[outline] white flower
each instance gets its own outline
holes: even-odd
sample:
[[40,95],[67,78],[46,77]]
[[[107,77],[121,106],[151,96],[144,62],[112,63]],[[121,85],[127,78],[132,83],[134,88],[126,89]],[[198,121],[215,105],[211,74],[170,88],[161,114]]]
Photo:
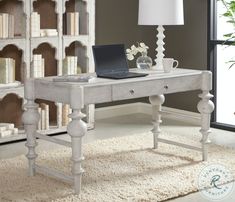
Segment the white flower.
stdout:
[[131,51],[133,55],[136,55],[138,52],[137,47],[134,45],[131,46]]
[[147,50],[150,48],[147,46],[142,42],[141,43],[137,43],[138,45],[137,47],[134,45],[131,46],[131,48],[127,49],[126,50],[127,59],[129,60],[133,60],[135,55],[137,55],[137,53],[147,53]]
[[131,53],[131,49],[126,49],[126,53],[128,54]]
[[148,49],[150,48],[143,43],[140,43],[140,47],[141,47],[147,50]]
[[132,60],[134,59],[134,56],[131,54],[127,54],[127,59],[131,61]]

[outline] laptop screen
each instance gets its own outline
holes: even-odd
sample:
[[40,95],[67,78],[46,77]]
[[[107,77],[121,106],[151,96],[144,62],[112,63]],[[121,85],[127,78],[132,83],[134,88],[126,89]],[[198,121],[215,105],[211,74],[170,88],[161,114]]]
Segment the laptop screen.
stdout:
[[93,51],[94,58],[95,62],[95,67],[96,73],[107,73],[121,71],[129,71],[125,52],[125,48],[123,44],[116,44],[114,45],[108,45],[94,46],[92,47]]

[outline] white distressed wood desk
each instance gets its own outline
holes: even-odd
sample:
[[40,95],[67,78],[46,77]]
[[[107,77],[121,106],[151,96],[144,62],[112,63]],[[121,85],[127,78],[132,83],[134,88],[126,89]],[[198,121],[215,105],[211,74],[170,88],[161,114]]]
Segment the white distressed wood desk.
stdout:
[[[177,69],[170,73],[164,73],[161,71],[156,71],[150,70],[146,72],[150,74],[147,77],[116,80],[96,78],[90,83],[54,82],[51,77],[34,79],[29,79],[25,85],[25,98],[27,99],[26,110],[23,115],[23,120],[27,137],[27,143],[28,151],[27,156],[29,164],[29,175],[32,176],[37,172],[43,173],[63,180],[74,184],[75,193],[79,194],[81,189],[81,182],[83,170],[82,167],[83,156],[82,151],[82,139],[87,131],[86,123],[81,119],[85,116],[80,112],[84,105],[136,98],[149,96],[153,109],[153,130],[154,144],[153,146],[156,150],[159,142],[175,145],[202,152],[202,159],[207,161],[207,146],[209,142],[208,137],[210,130],[210,116],[214,108],[213,102],[209,100],[213,97],[209,92],[212,88],[212,74],[208,71],[202,71],[182,69]],[[165,102],[164,94],[174,93],[195,90],[199,89],[203,92],[198,96],[202,99],[198,104],[198,109],[201,114],[201,128],[200,132],[202,133],[201,148],[171,141],[159,138],[161,118],[161,105]],[[69,104],[73,111],[69,116],[72,119],[67,128],[67,132],[71,137],[71,142],[61,140],[43,135],[37,132],[37,127],[39,119],[38,106],[34,101],[38,98],[56,102]],[[37,155],[35,149],[37,142],[36,137],[72,148],[72,176],[67,176],[57,171],[37,165],[36,160]],[[137,72],[142,70],[133,70]]]

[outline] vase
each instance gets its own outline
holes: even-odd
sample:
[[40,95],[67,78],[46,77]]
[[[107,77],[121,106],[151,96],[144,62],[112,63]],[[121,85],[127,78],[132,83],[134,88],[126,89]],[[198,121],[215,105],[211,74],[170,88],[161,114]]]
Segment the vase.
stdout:
[[147,52],[143,52],[142,51],[141,56],[138,57],[136,61],[137,68],[142,69],[149,69],[151,68],[153,63],[151,58],[148,56],[147,57]]

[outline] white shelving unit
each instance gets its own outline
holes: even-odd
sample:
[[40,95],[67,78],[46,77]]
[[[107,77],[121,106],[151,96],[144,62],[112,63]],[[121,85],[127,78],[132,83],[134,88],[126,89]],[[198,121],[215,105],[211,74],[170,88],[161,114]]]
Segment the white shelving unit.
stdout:
[[[15,16],[15,26],[22,25],[20,35],[18,32],[15,38],[0,39],[0,52],[4,55],[4,49],[9,46],[15,46],[19,52],[22,52],[20,65],[16,66],[16,68],[20,68],[22,85],[15,87],[0,88],[0,99],[2,99],[9,94],[14,94],[20,98],[24,98],[23,84],[26,78],[30,78],[31,65],[33,58],[33,54],[42,44],[46,44],[50,46],[52,50],[55,50],[54,60],[55,59],[58,67],[48,67],[51,68],[56,68],[57,75],[62,75],[62,70],[63,60],[66,56],[66,49],[73,49],[69,46],[76,47],[73,51],[73,55],[78,57],[78,65],[82,67],[82,72],[94,72],[94,68],[92,52],[92,46],[95,42],[95,0],[48,0],[48,2],[54,2],[55,6],[54,11],[57,17],[57,26],[58,36],[48,37],[31,37],[30,29],[31,13],[35,11],[35,3],[40,3],[41,0],[18,0],[16,4],[18,11],[23,15],[23,19],[16,19],[15,9],[11,9],[14,4],[8,0],[0,0],[0,12],[9,13]],[[76,36],[63,35],[64,19],[63,19],[66,12],[71,12],[71,6],[75,12],[79,12],[80,20],[79,25],[80,34]],[[51,134],[65,131],[66,127],[62,127],[62,104],[58,103],[54,103],[56,107],[56,111],[49,113],[56,113],[56,124],[50,125],[50,131],[45,131],[45,133]],[[87,107],[87,115],[88,113],[87,121],[90,128],[94,128],[94,106],[92,105]],[[0,143],[16,140],[23,139],[26,137],[21,130],[19,135],[0,139]],[[70,11],[67,11],[66,7],[70,7]],[[20,6],[22,10],[18,10]],[[45,61],[46,65],[49,61]],[[19,30],[18,26],[16,30]],[[47,64],[45,68],[48,68]]]

